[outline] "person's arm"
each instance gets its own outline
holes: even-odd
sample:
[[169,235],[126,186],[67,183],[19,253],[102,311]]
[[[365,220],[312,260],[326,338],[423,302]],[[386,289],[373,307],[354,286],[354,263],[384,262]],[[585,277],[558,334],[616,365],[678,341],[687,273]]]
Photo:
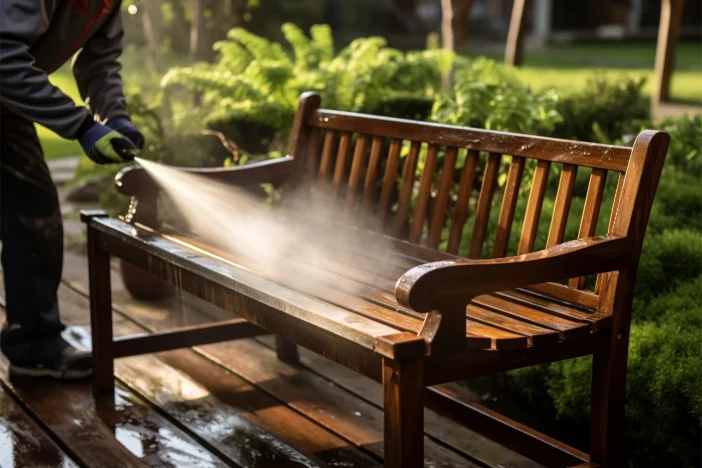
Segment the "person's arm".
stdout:
[[121,67],[119,58],[123,50],[123,30],[120,12],[120,1],[109,18],[97,32],[89,38],[81,50],[74,58],[72,66],[80,93],[86,104],[98,121],[108,122],[121,118],[128,118],[122,80],[120,73]]
[[65,138],[74,139],[92,125],[93,118],[85,107],[76,105],[70,98],[50,83],[47,74],[35,66],[35,62],[29,51],[30,45],[46,31],[55,6],[55,0],[0,0],[0,103],[20,116],[45,126]]

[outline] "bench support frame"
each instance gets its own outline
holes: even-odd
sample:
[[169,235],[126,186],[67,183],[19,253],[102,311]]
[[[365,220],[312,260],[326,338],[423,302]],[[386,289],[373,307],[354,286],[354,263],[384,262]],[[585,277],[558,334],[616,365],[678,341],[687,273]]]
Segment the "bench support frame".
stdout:
[[[146,250],[126,243],[95,225],[107,215],[100,211],[84,211],[81,216],[88,226],[88,236],[91,306],[91,328],[93,338],[94,370],[93,389],[96,397],[111,397],[114,391],[114,358],[174,349],[254,336],[270,331],[276,333],[278,357],[284,360],[291,350],[297,358],[297,348],[281,333],[287,329],[295,338],[296,342],[347,367],[382,383],[385,412],[385,467],[422,467],[424,441],[423,424],[423,409],[425,405],[510,448],[547,466],[572,466],[590,462],[589,456],[479,405],[466,403],[455,398],[438,384],[488,374],[500,370],[510,370],[545,362],[604,351],[607,344],[601,335],[568,341],[546,354],[537,347],[524,359],[524,353],[514,352],[514,359],[509,359],[506,352],[497,353],[484,350],[469,350],[450,357],[424,356],[424,339],[408,333],[400,333],[381,338],[375,352],[349,342],[322,337],[306,327],[278,320],[264,320],[257,324],[237,319],[153,334],[113,338],[110,269],[110,257],[115,256],[131,263],[175,287],[182,287],[187,282],[177,279],[187,275],[187,270],[174,265],[169,273],[162,267],[167,263]],[[232,304],[239,295],[208,278],[199,277],[187,283],[196,290],[219,288],[215,296],[222,300],[210,302],[227,310],[225,304]],[[248,311],[241,309],[242,315],[256,314],[255,310]]]

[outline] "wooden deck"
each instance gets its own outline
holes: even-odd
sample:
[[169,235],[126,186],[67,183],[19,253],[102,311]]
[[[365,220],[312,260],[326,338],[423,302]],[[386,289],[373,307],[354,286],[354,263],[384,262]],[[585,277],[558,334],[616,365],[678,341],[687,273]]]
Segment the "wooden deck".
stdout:
[[[302,366],[293,366],[277,361],[270,336],[117,360],[115,369],[119,385],[112,401],[94,401],[88,383],[60,383],[49,380],[9,380],[6,360],[0,359],[0,467],[128,467],[135,466],[220,467],[365,467],[382,466],[382,394],[379,384],[312,353],[301,350]],[[426,467],[529,467],[538,465],[432,412],[427,410],[425,432]],[[168,301],[147,304],[133,300],[124,289],[117,268],[113,268],[114,328],[118,336],[202,323],[230,317],[192,297],[181,294]],[[83,254],[70,249],[66,254],[63,280],[59,295],[63,320],[70,326],[65,335],[78,346],[90,347],[86,260]],[[457,386],[453,389],[468,398],[476,398],[469,390]],[[68,221],[67,232],[80,229],[75,221]]]

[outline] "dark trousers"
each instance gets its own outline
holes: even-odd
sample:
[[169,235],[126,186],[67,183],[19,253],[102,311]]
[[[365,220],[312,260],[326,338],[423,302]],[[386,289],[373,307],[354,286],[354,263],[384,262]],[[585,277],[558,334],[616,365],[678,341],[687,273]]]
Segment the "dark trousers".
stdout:
[[57,191],[50,175],[36,131],[32,123],[0,106],[0,237],[2,241],[2,263],[5,288],[6,310],[6,322],[0,334],[0,349],[12,363],[35,362],[44,362],[52,358],[61,344],[60,333],[64,328],[60,320],[57,299],[57,292],[61,277],[63,262],[63,227]]

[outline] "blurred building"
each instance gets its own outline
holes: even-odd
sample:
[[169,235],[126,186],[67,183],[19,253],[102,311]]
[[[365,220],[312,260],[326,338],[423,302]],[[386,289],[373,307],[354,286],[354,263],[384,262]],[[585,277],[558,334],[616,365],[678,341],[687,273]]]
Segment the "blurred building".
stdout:
[[[584,40],[628,39],[633,40],[655,40],[658,32],[661,4],[661,0],[592,0],[584,1],[562,0],[531,0],[527,31],[531,39],[541,42],[558,42]],[[506,35],[513,4],[513,0],[473,0],[469,16],[464,20],[470,24],[470,39],[489,39],[502,40]],[[702,2],[698,0],[686,0],[680,37],[694,39],[702,37]],[[429,29],[437,30],[441,18],[441,0],[422,0],[418,2],[417,12]]]

